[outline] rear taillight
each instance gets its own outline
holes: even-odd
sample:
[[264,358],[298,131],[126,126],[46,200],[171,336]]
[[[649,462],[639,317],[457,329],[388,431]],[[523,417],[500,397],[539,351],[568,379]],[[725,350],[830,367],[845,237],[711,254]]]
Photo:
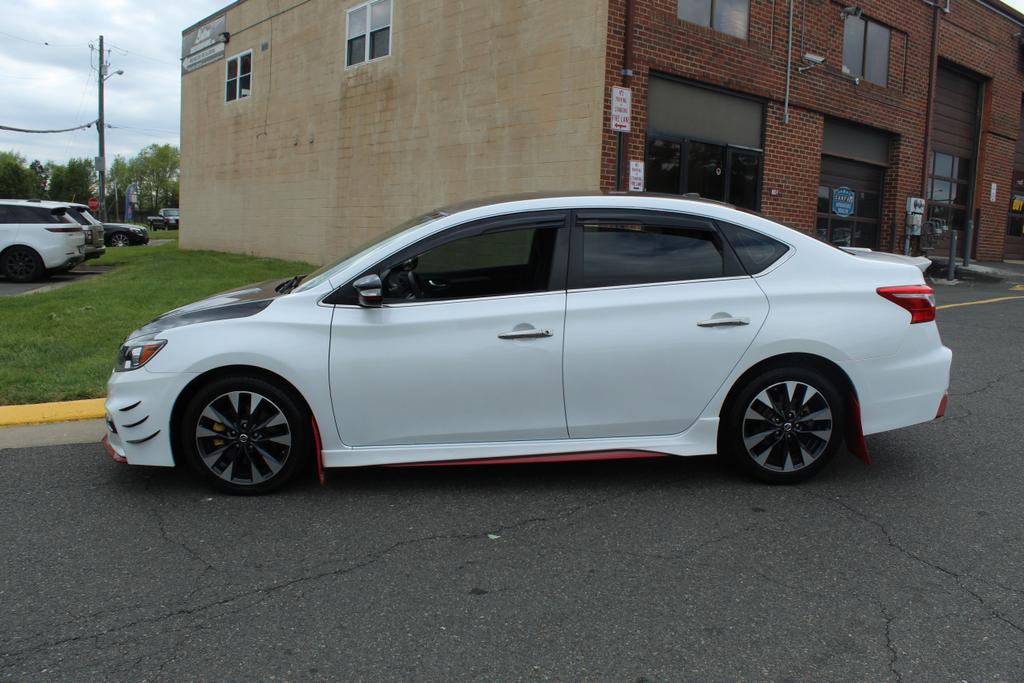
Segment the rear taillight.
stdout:
[[57,233],[77,233],[81,232],[81,227],[47,227],[46,230],[50,232]]
[[907,310],[911,315],[910,324],[922,323],[934,321],[936,316],[935,299],[933,289],[926,285],[910,285],[906,286],[880,287],[876,290],[879,295]]

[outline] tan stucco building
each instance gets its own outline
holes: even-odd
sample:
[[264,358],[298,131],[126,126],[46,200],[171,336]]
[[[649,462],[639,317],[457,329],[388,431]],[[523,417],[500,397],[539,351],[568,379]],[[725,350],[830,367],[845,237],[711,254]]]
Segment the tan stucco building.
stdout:
[[370,2],[243,0],[184,31],[181,132],[182,150],[181,188],[182,246],[259,254],[322,263],[348,247],[426,210],[460,200],[523,191],[593,189],[599,188],[608,2],[600,0],[557,2],[530,0],[454,2],[447,0],[381,0]]

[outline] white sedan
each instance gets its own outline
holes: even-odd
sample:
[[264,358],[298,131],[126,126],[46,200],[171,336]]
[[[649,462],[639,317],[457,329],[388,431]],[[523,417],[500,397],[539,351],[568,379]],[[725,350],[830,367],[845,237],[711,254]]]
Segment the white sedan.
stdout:
[[933,293],[915,266],[850,254],[771,221],[715,202],[644,195],[527,196],[446,208],[410,221],[375,243],[309,275],[232,291],[170,312],[128,336],[108,385],[106,446],[112,458],[132,465],[168,466],[185,461],[213,485],[238,494],[274,490],[307,468],[450,463],[498,463],[723,453],[755,477],[772,482],[796,482],[822,469],[843,444],[866,460],[864,436],[933,420],[944,413],[952,353],[940,343]]

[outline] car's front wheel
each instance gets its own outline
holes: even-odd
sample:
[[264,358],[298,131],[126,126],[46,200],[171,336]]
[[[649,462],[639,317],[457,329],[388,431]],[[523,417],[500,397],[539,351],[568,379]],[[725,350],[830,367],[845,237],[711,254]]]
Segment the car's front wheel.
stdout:
[[719,441],[720,449],[730,456],[746,471],[758,479],[772,483],[794,483],[810,477],[825,466],[842,444],[846,419],[846,408],[842,395],[829,377],[815,370],[799,367],[782,367],[764,371],[746,383],[733,397],[723,416]]
[[257,494],[270,492],[284,486],[302,466],[311,448],[310,423],[307,412],[290,392],[267,380],[253,377],[226,377],[209,383],[192,396],[183,412],[179,428],[179,449],[191,466],[208,482],[224,491],[240,494]]

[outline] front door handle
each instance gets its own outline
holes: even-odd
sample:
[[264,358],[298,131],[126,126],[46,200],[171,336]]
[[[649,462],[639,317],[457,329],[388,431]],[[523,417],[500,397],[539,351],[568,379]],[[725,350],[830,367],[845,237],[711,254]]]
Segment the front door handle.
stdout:
[[509,340],[537,338],[551,337],[552,333],[550,330],[529,328],[528,329],[514,330],[498,334],[498,339]]
[[749,318],[737,317],[723,317],[719,318],[715,318],[698,322],[697,325],[701,327],[723,327],[748,325],[750,322]]

